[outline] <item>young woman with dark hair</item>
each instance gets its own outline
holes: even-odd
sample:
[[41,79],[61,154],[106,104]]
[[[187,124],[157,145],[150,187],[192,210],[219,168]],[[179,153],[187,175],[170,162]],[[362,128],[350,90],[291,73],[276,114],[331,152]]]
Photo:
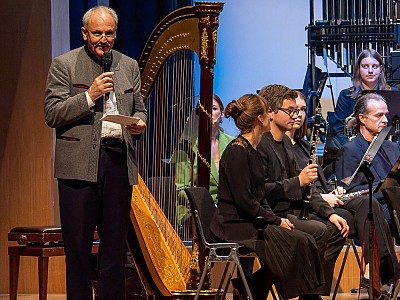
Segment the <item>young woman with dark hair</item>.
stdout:
[[[307,293],[321,283],[320,263],[314,238],[310,235],[298,230],[294,230],[293,224],[286,218],[277,217],[268,205],[266,192],[264,186],[264,171],[261,157],[256,149],[261,139],[262,135],[270,129],[270,118],[269,109],[265,99],[258,95],[247,94],[228,104],[225,111],[226,115],[233,118],[237,127],[241,130],[241,134],[226,147],[220,162],[220,169],[217,211],[210,227],[211,232],[216,240],[239,242],[256,252],[263,264],[261,268],[249,277],[248,283],[254,299],[265,299],[273,283],[285,300]],[[253,226],[253,220],[261,215],[269,224],[265,230],[265,240],[257,240],[257,231]],[[240,279],[233,279],[236,294],[245,299],[243,284]]]

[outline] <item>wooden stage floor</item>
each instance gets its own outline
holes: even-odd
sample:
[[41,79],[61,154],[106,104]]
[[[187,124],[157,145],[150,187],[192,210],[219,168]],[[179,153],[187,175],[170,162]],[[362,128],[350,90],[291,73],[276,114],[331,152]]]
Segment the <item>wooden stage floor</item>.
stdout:
[[[341,300],[354,300],[358,299],[358,294],[340,293],[336,298],[336,299]],[[38,294],[22,294],[18,295],[18,300],[38,300],[39,298]],[[48,296],[48,300],[64,300],[66,299],[66,295],[64,294],[49,294]],[[5,294],[1,295],[0,294],[0,299],[2,300],[9,299],[9,295]],[[360,298],[361,299],[365,299],[367,298],[367,294],[362,294]],[[227,300],[231,300],[233,295],[229,294],[227,296]],[[332,299],[331,298],[331,297],[323,297],[324,300]]]

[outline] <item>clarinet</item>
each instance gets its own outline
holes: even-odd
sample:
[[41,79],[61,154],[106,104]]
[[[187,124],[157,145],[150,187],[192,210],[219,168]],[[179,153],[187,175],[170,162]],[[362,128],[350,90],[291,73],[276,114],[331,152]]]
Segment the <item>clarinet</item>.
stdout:
[[[314,124],[312,129],[310,141],[311,149],[309,161],[309,164],[313,164],[317,163],[317,147],[319,139],[319,131],[320,125],[322,118],[321,108],[317,106]],[[309,208],[310,202],[312,195],[312,187],[313,183],[311,183],[305,187],[305,194],[307,198],[303,199],[301,214],[297,217],[302,220],[309,220]]]
[[366,195],[369,194],[369,190],[367,189],[363,190],[362,190],[345,194],[339,199],[343,202],[345,202],[354,198],[362,195]]

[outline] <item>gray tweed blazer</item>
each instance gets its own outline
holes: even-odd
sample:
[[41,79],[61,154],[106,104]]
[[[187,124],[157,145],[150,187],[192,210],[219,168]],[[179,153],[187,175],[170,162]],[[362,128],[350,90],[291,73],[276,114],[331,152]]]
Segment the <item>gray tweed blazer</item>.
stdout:
[[[54,170],[56,178],[67,179],[75,179],[96,182],[97,178],[100,146],[101,122],[99,120],[102,116],[102,102],[99,98],[94,107],[89,109],[85,95],[85,91],[89,88],[96,77],[101,74],[101,68],[86,47],[80,47],[58,57],[53,60],[48,74],[44,106],[46,123],[51,127],[56,129],[56,140]],[[114,86],[118,109],[121,114],[138,117],[147,122],[147,113],[140,92],[141,85],[139,68],[136,61],[118,52],[113,50],[113,60],[111,68],[113,72]],[[133,137],[123,128],[123,135],[127,148],[127,160],[130,184],[136,184],[138,173],[134,148]]]

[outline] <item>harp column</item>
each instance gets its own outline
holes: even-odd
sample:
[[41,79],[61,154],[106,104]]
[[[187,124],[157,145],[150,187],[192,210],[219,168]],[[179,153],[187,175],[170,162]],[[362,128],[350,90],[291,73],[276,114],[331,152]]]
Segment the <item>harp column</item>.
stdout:
[[195,8],[199,18],[200,46],[199,61],[201,69],[200,91],[199,98],[199,105],[198,148],[198,160],[197,185],[209,189],[210,176],[211,168],[210,164],[211,154],[211,131],[212,109],[213,90],[214,68],[216,60],[216,47],[217,31],[219,24],[218,17],[223,8],[223,3],[201,2],[197,2]]
[[[224,3],[218,2],[196,2],[195,8],[199,21],[198,25],[200,34],[199,61],[201,70],[200,79],[200,88],[198,108],[199,121],[198,132],[198,151],[197,155],[198,159],[197,180],[197,186],[209,189],[211,167],[210,163],[211,159],[211,131],[213,92],[214,67],[216,60],[216,49],[217,31],[219,24],[219,14],[222,12]],[[186,286],[188,290],[196,290],[199,284],[202,271],[205,266],[204,247],[197,237],[196,230],[197,229],[193,228],[193,244],[190,275]],[[210,277],[208,273],[203,284],[202,290],[210,290],[211,285],[209,281]]]

